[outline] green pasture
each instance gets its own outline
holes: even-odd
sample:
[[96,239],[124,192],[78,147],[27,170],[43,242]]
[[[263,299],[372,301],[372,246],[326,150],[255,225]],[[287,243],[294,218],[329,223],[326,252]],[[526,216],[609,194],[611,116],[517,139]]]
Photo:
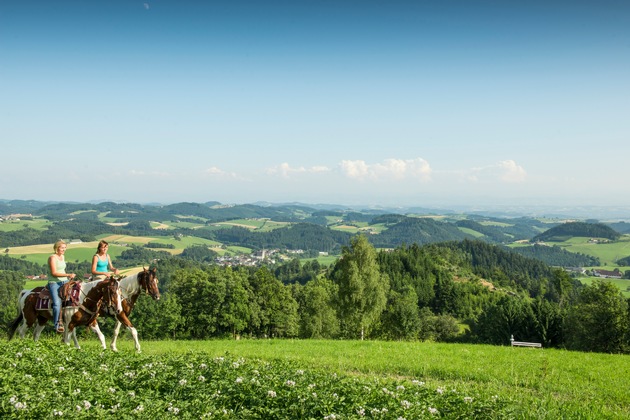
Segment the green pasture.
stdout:
[[230,226],[242,227],[258,231],[271,231],[278,228],[283,227],[290,225],[290,223],[286,222],[278,222],[267,219],[237,219],[224,222],[219,222],[214,224],[215,226],[222,227],[232,227]]
[[[216,357],[227,355],[234,358],[259,359],[270,361],[289,361],[309,369],[321,369],[339,374],[361,377],[410,379],[425,382],[431,389],[452,389],[489,399],[496,398],[510,402],[514,407],[514,418],[532,419],[607,418],[630,418],[630,394],[627,389],[627,381],[630,374],[630,356],[593,353],[572,352],[554,349],[538,349],[503,346],[410,342],[306,340],[216,340],[212,341],[165,341],[143,342],[143,354],[158,356],[188,352],[203,352]],[[120,352],[133,352],[133,343],[127,336],[118,342]],[[98,342],[90,340],[81,344],[86,347],[97,348]]]
[[11,232],[21,230],[27,228],[38,230],[43,230],[50,226],[51,222],[45,219],[36,218],[31,220],[14,220],[4,221],[0,222],[0,232]]
[[253,249],[240,246],[228,246],[224,251],[232,255],[245,254],[249,254],[253,251],[251,250]]
[[476,238],[479,238],[484,236],[484,234],[472,229],[464,227],[458,227],[459,230],[466,234],[468,234]]
[[601,243],[590,242],[591,238],[581,237],[575,237],[565,241],[559,242],[550,242],[550,244],[561,246],[568,251],[594,256],[599,258],[602,265],[617,267],[616,262],[619,259],[630,256],[630,235],[624,235],[617,241]]
[[317,260],[320,265],[329,266],[332,264],[334,264],[339,257],[339,255],[326,255],[324,256],[319,256],[315,258],[308,258],[302,259],[300,260],[302,264],[307,261]]
[[[630,279],[602,279],[614,284],[619,288],[624,296],[630,298]],[[592,284],[596,280],[603,280],[599,277],[587,276],[582,276],[577,279],[584,284]]]
[[493,221],[482,221],[478,223],[484,226],[488,226],[505,227],[510,227],[515,225],[513,224],[503,222]]
[[184,249],[196,245],[205,245],[211,247],[221,246],[220,242],[210,240],[193,236],[184,236],[176,239],[172,237],[157,237],[153,238],[150,242],[173,245],[176,249],[156,249],[176,253],[180,253]]
[[327,221],[327,225],[329,226],[343,222],[342,221],[342,217],[340,216],[324,216]]

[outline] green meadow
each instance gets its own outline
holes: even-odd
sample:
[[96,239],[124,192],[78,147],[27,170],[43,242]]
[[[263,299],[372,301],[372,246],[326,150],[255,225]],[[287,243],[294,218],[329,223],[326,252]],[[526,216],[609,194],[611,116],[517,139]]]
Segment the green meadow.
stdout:
[[[630,418],[630,394],[627,389],[627,379],[630,374],[630,356],[575,352],[553,349],[538,349],[502,346],[407,342],[308,340],[214,340],[209,341],[143,341],[143,355],[158,360],[169,355],[206,354],[210,357],[228,357],[239,360],[260,360],[281,365],[287,363],[298,368],[326,372],[330,374],[369,380],[404,381],[420,383],[432,390],[456,391],[479,401],[491,402],[497,399],[506,403],[506,408],[487,418],[564,419]],[[133,342],[126,335],[119,343],[120,354],[133,358]],[[81,340],[82,347],[88,351],[98,351],[97,340]],[[30,339],[23,342],[26,347],[32,343]],[[68,348],[70,354],[76,350]],[[358,389],[348,392],[362,392]]]

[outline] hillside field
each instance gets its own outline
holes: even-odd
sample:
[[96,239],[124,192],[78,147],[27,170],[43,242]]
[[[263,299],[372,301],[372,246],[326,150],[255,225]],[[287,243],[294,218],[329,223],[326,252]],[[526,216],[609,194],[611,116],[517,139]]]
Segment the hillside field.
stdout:
[[[410,342],[305,340],[214,340],[210,341],[143,341],[143,355],[158,363],[167,357],[189,359],[185,354],[207,355],[208,359],[227,357],[242,364],[249,360],[262,360],[269,363],[282,365],[288,362],[297,369],[323,371],[329,375],[353,377],[368,381],[384,380],[421,383],[426,389],[465,396],[484,405],[496,400],[502,401],[507,405],[496,418],[554,419],[563,418],[630,418],[630,395],[627,391],[627,379],[630,374],[630,356],[574,352],[551,349],[538,349],[497,346]],[[121,363],[134,364],[133,342],[126,337],[119,341],[119,356],[130,361]],[[326,389],[326,384],[312,384],[318,394],[333,392],[344,399],[344,392],[361,392],[360,389]],[[86,352],[100,352],[97,341],[81,339],[81,343]],[[12,346],[31,347],[33,342],[29,339],[22,341],[12,341]],[[225,384],[224,393],[232,392],[233,382]],[[81,383],[74,383],[73,388],[82,388]],[[288,377],[296,376],[294,371],[287,373]]]

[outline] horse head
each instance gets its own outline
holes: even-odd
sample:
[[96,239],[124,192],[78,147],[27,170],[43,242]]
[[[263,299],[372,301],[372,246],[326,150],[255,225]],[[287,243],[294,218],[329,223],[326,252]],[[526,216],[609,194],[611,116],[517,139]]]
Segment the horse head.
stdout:
[[155,300],[160,300],[160,293],[158,287],[158,279],[156,273],[156,268],[148,269],[143,266],[143,271],[138,274],[138,281],[142,289],[148,294]]
[[103,288],[102,297],[102,305],[106,311],[112,314],[116,313],[120,313],[123,311],[122,304],[122,300],[123,300],[120,287],[119,286],[119,279],[115,278],[113,276],[108,279],[101,282]]

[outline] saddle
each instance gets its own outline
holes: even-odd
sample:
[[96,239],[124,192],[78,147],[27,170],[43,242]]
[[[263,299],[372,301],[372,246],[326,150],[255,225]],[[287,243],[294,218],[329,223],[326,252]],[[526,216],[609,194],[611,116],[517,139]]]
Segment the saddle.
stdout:
[[[81,288],[83,283],[80,281],[69,281],[62,286],[59,290],[59,295],[62,302],[62,308],[67,307],[78,307]],[[49,289],[46,287],[40,287],[33,289],[32,293],[37,293],[37,301],[35,306],[37,310],[51,310],[51,298]]]

